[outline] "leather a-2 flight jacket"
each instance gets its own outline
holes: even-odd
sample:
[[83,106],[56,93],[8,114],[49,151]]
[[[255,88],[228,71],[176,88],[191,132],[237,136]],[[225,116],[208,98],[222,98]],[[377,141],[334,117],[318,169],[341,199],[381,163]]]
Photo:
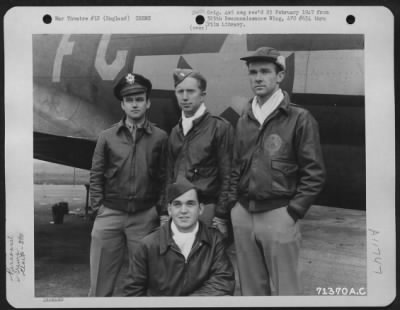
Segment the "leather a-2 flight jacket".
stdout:
[[250,212],[262,212],[288,205],[288,211],[294,220],[303,217],[323,188],[326,176],[319,136],[319,130],[317,122],[307,110],[290,102],[288,94],[284,91],[284,98],[276,110],[261,125],[256,119],[253,113],[250,101],[245,112],[238,120],[234,138],[234,148],[229,199],[231,208],[237,200]]
[[220,117],[212,115],[207,111],[202,116],[193,121],[193,126],[185,136],[182,130],[181,123],[177,124],[173,129],[169,137],[168,144],[167,177],[167,183],[173,183],[178,175],[182,175],[195,185],[203,203],[216,203],[215,216],[222,218],[229,218],[229,209],[227,205],[227,196],[229,188],[229,183],[232,153],[233,135],[233,129],[229,122]]
[[129,271],[127,283],[124,289],[124,296],[210,296],[233,295],[235,286],[234,269],[226,253],[225,243],[219,231],[206,225],[201,222],[191,252],[186,260],[173,239],[169,221],[156,231],[145,237],[139,242],[138,247],[131,258],[132,263]]
[[137,127],[134,139],[122,120],[110,128],[100,133],[93,156],[90,177],[90,189],[91,205],[93,209],[97,209],[102,204],[109,208],[133,213],[156,206],[159,213],[164,201],[164,192],[166,173],[166,156],[167,134],[157,127],[146,120],[142,129]]

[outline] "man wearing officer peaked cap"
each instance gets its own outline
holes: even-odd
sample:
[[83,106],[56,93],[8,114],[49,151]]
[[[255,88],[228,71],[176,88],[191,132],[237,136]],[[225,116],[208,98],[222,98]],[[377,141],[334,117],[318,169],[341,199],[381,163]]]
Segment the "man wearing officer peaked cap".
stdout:
[[[200,72],[190,69],[176,69],[173,73],[173,78],[177,100],[182,112],[180,121],[172,130],[168,142],[167,183],[171,184],[180,176],[184,177],[195,185],[204,203],[204,211],[199,218],[207,225],[212,225],[218,228],[223,234],[227,235],[227,222],[229,218],[229,210],[227,206],[227,192],[229,188],[229,179],[231,163],[231,152],[233,133],[232,125],[224,119],[210,114],[207,109],[205,104],[207,81]],[[168,220],[166,207],[163,211],[162,223]]]
[[322,189],[325,181],[325,171],[320,143],[318,124],[308,111],[291,103],[288,94],[280,89],[280,84],[285,76],[285,59],[278,50],[270,47],[260,47],[256,51],[240,59],[246,62],[251,86],[255,96],[249,100],[248,106],[238,121],[234,139],[233,162],[230,182],[229,201],[234,237],[241,290],[242,295],[301,295],[299,268],[300,233],[298,220],[304,216]]
[[122,120],[99,134],[93,157],[90,178],[90,188],[91,206],[97,214],[93,225],[90,254],[91,282],[89,296],[112,296],[118,274],[122,266],[124,253],[127,248],[130,259],[134,254],[139,240],[154,230],[159,226],[159,213],[164,203],[165,166],[167,137],[166,133],[149,122],[146,117],[146,113],[150,106],[149,96],[152,88],[151,82],[142,75],[134,73],[127,73],[119,79],[114,88],[114,95],[119,101],[124,114]]

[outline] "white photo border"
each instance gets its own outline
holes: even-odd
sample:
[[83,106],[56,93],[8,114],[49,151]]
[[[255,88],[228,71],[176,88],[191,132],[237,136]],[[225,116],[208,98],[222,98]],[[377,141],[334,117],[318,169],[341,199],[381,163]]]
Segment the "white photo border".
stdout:
[[[394,16],[386,7],[325,7],[309,6],[310,9],[330,10],[329,20],[325,23],[304,24],[292,22],[276,23],[268,29],[268,33],[363,34],[365,39],[365,112],[366,134],[366,161],[367,263],[368,273],[367,278],[368,296],[353,296],[223,297],[204,298],[200,297],[116,298],[64,298],[60,301],[45,300],[34,296],[33,156],[32,61],[32,34],[44,34],[83,33],[87,34],[112,33],[165,33],[168,24],[168,33],[265,33],[265,28],[258,22],[247,21],[244,28],[225,27],[204,30],[194,29],[194,12],[205,12],[209,9],[222,12],[236,7],[14,7],[7,12],[4,18],[5,96],[5,166],[6,188],[6,262],[16,253],[9,249],[12,241],[14,249],[19,244],[24,261],[24,275],[20,280],[11,279],[7,273],[7,301],[15,307],[59,308],[68,307],[181,307],[191,307],[195,305],[205,307],[232,307],[307,306],[384,306],[390,304],[396,296],[396,279],[395,190],[395,139],[394,70],[387,68],[394,68]],[[91,21],[79,24],[66,21],[47,25],[42,22],[45,14],[63,16],[71,15],[80,16],[123,16],[127,14],[133,17],[128,24]],[[143,26],[133,16],[152,16],[152,21]],[[358,21],[350,27],[344,22],[348,14],[354,15]],[[306,9],[302,7],[290,6],[283,9]],[[375,272],[378,264],[383,270],[382,274]],[[241,11],[256,7],[240,7]],[[371,23],[371,16],[379,22]],[[170,16],[176,17],[172,22]]]

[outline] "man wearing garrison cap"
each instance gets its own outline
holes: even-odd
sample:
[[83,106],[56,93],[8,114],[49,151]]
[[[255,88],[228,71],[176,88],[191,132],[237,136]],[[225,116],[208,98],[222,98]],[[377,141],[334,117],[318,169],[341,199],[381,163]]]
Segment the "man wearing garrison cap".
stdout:
[[255,95],[248,103],[247,109],[239,119],[236,127],[230,185],[229,204],[232,208],[231,215],[242,295],[301,295],[300,279],[298,272],[300,237],[298,219],[303,217],[322,189],[325,179],[325,171],[319,137],[318,124],[307,110],[291,103],[288,94],[280,89],[280,85],[285,75],[285,59],[275,48],[261,47],[250,55],[240,59],[246,61],[251,87]]
[[167,186],[168,210],[171,220],[155,232],[142,239],[138,248],[131,260],[132,262],[129,272],[132,276],[124,289],[124,295],[129,296],[207,296],[233,295],[235,284],[235,280],[233,268],[225,251],[225,243],[220,233],[215,229],[204,225],[199,219],[204,210],[204,206],[199,199],[197,191],[194,185],[183,177],[179,176],[177,181]]
[[[173,74],[176,98],[182,111],[182,116],[178,124],[173,128],[168,141],[167,182],[171,183],[176,180],[178,176],[184,176],[196,186],[204,204],[204,211],[200,218],[208,225],[212,225],[218,228],[223,234],[227,235],[227,222],[229,218],[229,211],[227,205],[227,192],[229,188],[229,180],[231,163],[232,129],[230,123],[220,117],[212,115],[208,112],[204,102],[206,95],[207,80],[198,72],[190,69],[176,69]],[[167,220],[166,209],[161,221]]]
[[146,112],[150,106],[149,96],[152,88],[151,82],[141,75],[134,73],[127,73],[118,81],[114,88],[114,94],[119,101],[124,115],[121,121],[100,133],[93,156],[90,178],[90,188],[91,206],[97,213],[93,227],[90,253],[91,283],[89,296],[112,296],[118,274],[122,265],[124,253],[127,247],[129,258],[133,255],[139,240],[154,230],[159,226],[159,212],[164,203],[163,198],[165,179],[165,167],[167,134],[149,122],[146,118]]

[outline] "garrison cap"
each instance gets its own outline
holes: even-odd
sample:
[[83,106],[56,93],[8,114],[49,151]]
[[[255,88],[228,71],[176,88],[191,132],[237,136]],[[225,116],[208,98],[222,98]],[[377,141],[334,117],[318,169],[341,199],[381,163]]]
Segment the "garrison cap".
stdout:
[[174,85],[175,87],[179,84],[187,77],[191,75],[196,72],[197,71],[195,71],[191,69],[184,69],[176,68],[173,73]]
[[167,198],[169,203],[170,203],[175,199],[188,191],[192,189],[196,189],[196,187],[189,181],[184,177],[182,176],[178,176],[176,181],[173,183],[168,185],[167,192]]
[[114,87],[114,94],[120,101],[125,96],[145,92],[148,96],[152,88],[150,80],[139,74],[133,73],[128,73],[122,77]]
[[249,55],[241,58],[240,59],[245,61],[249,63],[255,61],[253,62],[260,61],[266,61],[274,63],[279,66],[284,70],[286,69],[285,61],[285,57],[281,55],[279,51],[274,48],[268,47],[259,47],[256,51]]

